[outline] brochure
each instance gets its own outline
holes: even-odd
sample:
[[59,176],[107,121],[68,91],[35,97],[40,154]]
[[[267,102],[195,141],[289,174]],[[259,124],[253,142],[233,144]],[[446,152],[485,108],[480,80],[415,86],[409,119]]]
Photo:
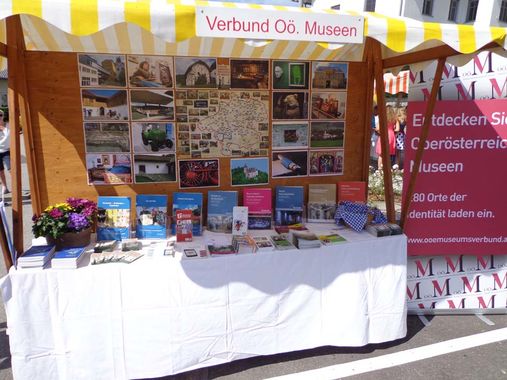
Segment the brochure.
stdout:
[[167,206],[167,195],[136,195],[136,212],[137,216],[136,233],[136,238],[160,239],[164,239],[167,237],[166,228]]
[[238,206],[238,195],[237,191],[208,191],[208,204],[207,227],[209,231],[218,232],[231,233],[232,231],[233,207]]
[[108,240],[122,240],[130,237],[130,224],[131,202],[130,197],[114,196],[99,196],[98,199],[97,224],[97,241]]

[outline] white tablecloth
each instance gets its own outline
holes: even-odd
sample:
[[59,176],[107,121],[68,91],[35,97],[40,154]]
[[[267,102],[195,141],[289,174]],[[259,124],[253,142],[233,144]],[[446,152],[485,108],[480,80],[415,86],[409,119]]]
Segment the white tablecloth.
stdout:
[[406,335],[406,236],[374,238],[366,233],[358,234],[351,231],[340,231],[349,241],[343,244],[312,250],[277,251],[189,260],[166,257],[144,257],[131,264],[107,264],[88,267],[86,260],[78,270],[12,270],[0,283],[7,314],[14,379],[116,379],[158,377],[257,355],[266,355],[327,345],[340,346],[359,346],[402,338]]

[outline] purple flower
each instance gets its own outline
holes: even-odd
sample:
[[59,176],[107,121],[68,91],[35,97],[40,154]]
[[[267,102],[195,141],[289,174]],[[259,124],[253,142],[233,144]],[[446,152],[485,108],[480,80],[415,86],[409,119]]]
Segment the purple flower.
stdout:
[[69,213],[69,218],[67,223],[67,227],[72,230],[79,231],[89,227],[89,222],[86,216],[76,213]]
[[56,208],[52,210],[51,210],[49,214],[52,218],[57,219],[63,216],[63,212],[60,209]]

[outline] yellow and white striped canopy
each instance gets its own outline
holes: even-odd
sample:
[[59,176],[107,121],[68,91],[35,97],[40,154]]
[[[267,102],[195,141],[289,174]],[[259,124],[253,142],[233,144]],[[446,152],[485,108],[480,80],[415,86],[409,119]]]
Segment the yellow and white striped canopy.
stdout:
[[[0,41],[5,42],[5,18],[20,13],[22,22],[27,50],[83,52],[153,54],[191,56],[222,56],[227,57],[357,61],[363,58],[363,44],[337,45],[325,43],[296,41],[252,41],[230,38],[203,38],[195,36],[195,13],[197,4],[212,7],[248,8],[253,12],[259,9],[269,9],[281,12],[303,12],[335,14],[340,13],[332,10],[318,10],[303,8],[231,3],[160,0],[0,0]],[[364,36],[373,38],[384,44],[383,57],[388,58],[407,51],[414,51],[445,44],[464,54],[472,53],[493,40],[505,49],[507,28],[467,25],[427,23],[405,18],[393,18],[374,13],[363,13],[365,24]]]

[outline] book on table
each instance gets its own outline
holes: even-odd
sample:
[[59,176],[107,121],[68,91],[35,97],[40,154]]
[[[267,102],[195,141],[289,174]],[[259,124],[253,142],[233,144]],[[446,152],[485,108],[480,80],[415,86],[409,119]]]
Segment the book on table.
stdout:
[[211,256],[216,255],[221,255],[234,254],[236,253],[232,244],[223,244],[211,243],[206,246]]
[[208,191],[208,204],[207,227],[209,231],[216,232],[231,233],[233,225],[232,221],[233,217],[233,207],[238,205],[238,191]]
[[280,250],[285,250],[296,249],[296,248],[288,239],[286,235],[282,234],[278,235],[274,235],[270,236],[271,241],[272,241],[275,248],[275,249]]
[[317,235],[309,231],[299,231],[291,230],[289,234],[289,239],[291,239],[293,244],[299,249],[317,248],[321,246],[320,240]]
[[129,197],[113,196],[98,196],[97,225],[97,241],[108,240],[122,240],[130,237],[130,224],[131,202]]
[[55,252],[55,253],[51,261],[52,268],[57,269],[73,269],[77,268],[80,262],[85,256],[85,247],[81,247],[77,248],[66,248]]
[[276,186],[275,221],[275,226],[284,226],[291,225],[303,222],[303,214],[304,192],[303,186]]
[[147,195],[141,194],[136,196],[136,213],[137,217],[136,230],[136,237],[142,239],[165,239],[167,236],[167,226],[166,222],[167,216],[167,195]]
[[235,235],[232,240],[232,244],[235,252],[239,254],[248,253],[255,253],[257,249],[256,243],[253,239],[253,238],[248,235]]
[[323,235],[319,235],[318,237],[322,244],[327,245],[333,245],[341,243],[346,242],[346,239],[340,235],[335,233],[331,234]]
[[183,210],[183,209],[192,211],[192,236],[201,236],[202,232],[202,217],[203,197],[203,193],[189,193],[177,192],[173,194],[173,221],[171,226],[172,234],[176,234],[176,222],[175,224],[177,210]]
[[308,193],[307,216],[308,222],[333,222],[336,209],[336,184],[310,184],[308,188]]
[[271,188],[243,188],[243,206],[248,207],[248,230],[256,230],[271,229],[272,223],[272,192]]
[[17,268],[43,268],[47,263],[53,257],[55,250],[55,245],[42,245],[40,246],[33,246],[23,253],[23,255],[17,259]]
[[258,251],[263,251],[261,252],[269,251],[273,251],[275,248],[272,242],[269,238],[270,237],[263,236],[259,236],[257,237],[253,237],[253,239],[256,245]]
[[192,210],[183,209],[176,211],[176,242],[192,242],[193,233],[192,214]]

